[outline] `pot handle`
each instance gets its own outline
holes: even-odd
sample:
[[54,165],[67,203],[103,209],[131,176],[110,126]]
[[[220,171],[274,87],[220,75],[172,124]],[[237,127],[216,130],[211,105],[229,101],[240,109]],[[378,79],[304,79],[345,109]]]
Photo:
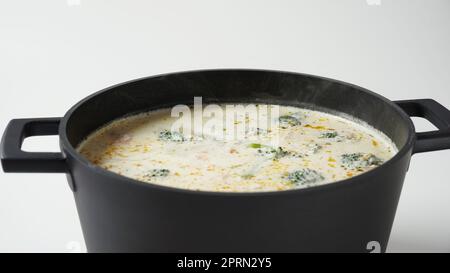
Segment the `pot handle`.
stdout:
[[54,135],[58,135],[58,128],[61,118],[30,118],[28,119],[14,119],[10,121],[3,135],[0,147],[1,153],[1,161],[4,172],[22,172],[45,173],[55,173],[66,172],[66,167],[65,158],[62,153],[52,152],[26,152],[20,149],[24,139],[31,136]]
[[450,149],[450,111],[442,105],[434,100],[430,99],[418,99],[416,100],[408,100],[396,101],[394,102],[404,110],[409,116],[422,117],[426,119],[436,126],[439,130],[424,132],[420,132],[416,133],[416,142],[412,153],[419,153],[438,150]]

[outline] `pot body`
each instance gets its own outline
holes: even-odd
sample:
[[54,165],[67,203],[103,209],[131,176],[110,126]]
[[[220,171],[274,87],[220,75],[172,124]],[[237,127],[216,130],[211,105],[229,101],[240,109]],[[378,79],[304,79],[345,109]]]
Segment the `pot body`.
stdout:
[[[357,86],[321,77],[295,73],[257,70],[206,70],[168,74],[145,78],[117,85],[98,92],[83,100],[70,109],[62,119],[23,119],[10,121],[2,140],[2,166],[6,172],[66,172],[73,191],[87,247],[90,252],[356,252],[385,251],[404,179],[412,153],[450,148],[450,112],[433,100],[417,100],[394,103],[374,93]],[[394,157],[382,165],[368,172],[343,181],[305,189],[262,193],[218,193],[184,190],[143,183],[107,171],[93,165],[76,152],[75,147],[92,132],[114,119],[133,113],[171,106],[181,103],[192,103],[195,96],[201,96],[204,102],[249,102],[291,105],[336,113],[344,113],[358,118],[383,132],[395,142],[400,151]],[[19,149],[25,136],[59,134],[61,153],[26,153]],[[408,114],[427,118],[438,127],[439,131],[416,134]]]
[[212,195],[147,188],[141,185],[124,183],[121,179],[103,176],[82,165],[73,167],[72,178],[76,187],[74,194],[88,250],[92,252],[367,252],[371,250],[371,241],[383,252],[386,248],[409,158],[408,154],[380,174],[366,177],[364,181],[353,183],[344,187],[329,187],[319,191],[292,191],[279,194],[255,195]]

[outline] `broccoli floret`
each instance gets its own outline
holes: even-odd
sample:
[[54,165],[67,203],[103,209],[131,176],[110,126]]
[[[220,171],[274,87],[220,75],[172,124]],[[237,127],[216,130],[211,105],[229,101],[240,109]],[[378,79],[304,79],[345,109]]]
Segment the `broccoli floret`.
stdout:
[[272,157],[275,160],[279,159],[285,156],[289,155],[289,152],[285,150],[281,147],[275,148],[268,146],[263,146],[259,148],[258,147],[258,152],[260,155]]
[[268,146],[261,146],[263,147],[259,147],[258,150],[257,150],[260,155],[272,157],[275,159],[278,159],[286,155],[287,152],[280,147],[276,148],[275,148]]
[[323,133],[318,137],[322,139],[328,139],[326,140],[337,142],[341,142],[345,140],[345,137],[339,134],[335,131],[330,131]]
[[381,159],[370,153],[353,153],[349,154],[345,154],[341,155],[341,161],[343,165],[349,168],[354,169],[362,168],[381,165],[383,162]]
[[287,156],[298,157],[302,157],[304,156],[300,154],[295,152],[289,151],[286,150],[281,147],[275,148],[270,146],[264,145],[257,143],[253,143],[249,145],[249,147],[257,149],[258,154],[264,156],[272,157],[275,161],[281,158]]
[[281,147],[275,148],[270,146],[264,145],[257,143],[253,143],[249,145],[249,147],[257,149],[258,153],[263,156],[266,156],[271,157],[275,160],[279,159],[286,156],[298,157],[302,157],[304,156],[300,154],[295,152],[289,151],[286,150]]
[[280,127],[284,129],[290,127],[290,126],[294,126],[301,125],[301,122],[299,118],[295,116],[291,115],[284,115],[279,117],[279,123]]
[[339,135],[338,134],[336,131],[332,131],[330,132],[326,132],[321,134],[320,137],[321,138],[335,138]]
[[306,168],[289,173],[288,177],[289,181],[293,183],[296,187],[303,186],[311,186],[316,183],[324,180],[324,177],[318,172],[312,169]]
[[182,134],[178,132],[173,132],[168,130],[164,130],[159,133],[159,140],[166,141],[178,142],[182,142],[186,141],[186,139]]
[[277,159],[290,155],[290,152],[285,150],[281,147],[278,147],[275,151],[274,159]]
[[165,177],[169,175],[170,171],[171,170],[165,169],[153,169],[144,175],[144,177],[145,179],[150,180],[151,178],[160,177]]

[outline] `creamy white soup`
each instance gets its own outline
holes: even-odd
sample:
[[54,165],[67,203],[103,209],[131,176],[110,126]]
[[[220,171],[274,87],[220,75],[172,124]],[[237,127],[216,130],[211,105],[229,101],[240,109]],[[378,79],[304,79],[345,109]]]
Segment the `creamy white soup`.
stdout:
[[[356,176],[377,167],[395,155],[397,148],[387,136],[364,123],[349,117],[289,106],[254,104],[255,109],[262,111],[257,116],[248,114],[244,107],[236,108],[233,122],[226,122],[227,116],[213,116],[206,110],[200,117],[203,132],[199,133],[198,129],[189,130],[174,130],[173,126],[181,118],[171,116],[171,109],[163,109],[135,115],[116,120],[94,132],[76,149],[93,164],[115,173],[147,183],[192,190],[230,192],[245,192],[276,191],[311,187],[334,182]],[[223,121],[223,127],[218,126],[209,131],[205,129],[208,121]],[[225,111],[228,105],[223,104],[216,107]],[[266,109],[275,110],[273,115]]]

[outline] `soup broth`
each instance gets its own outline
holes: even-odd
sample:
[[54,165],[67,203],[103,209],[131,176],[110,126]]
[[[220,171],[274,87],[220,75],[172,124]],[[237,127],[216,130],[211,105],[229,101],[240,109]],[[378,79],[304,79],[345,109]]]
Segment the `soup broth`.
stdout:
[[[246,125],[235,131],[235,136],[240,132],[241,136],[226,138],[220,132],[226,135],[231,126],[216,126],[215,133],[199,133],[195,130],[190,134],[172,130],[179,117],[171,117],[171,109],[161,109],[118,119],[94,132],[78,146],[77,150],[93,164],[110,171],[142,182],[192,190],[228,192],[246,192],[277,191],[304,188],[331,183],[356,176],[377,167],[395,155],[397,148],[384,134],[362,122],[349,117],[289,106],[254,104],[255,109],[276,109],[278,115],[262,114],[257,116],[249,115],[243,107],[234,109],[237,121],[226,123],[232,126]],[[222,121],[225,117],[208,115],[206,110],[200,118],[204,125],[211,121]],[[267,120],[272,121],[275,127],[255,127],[248,124],[261,124]],[[228,104],[221,104],[216,107],[225,111]]]

